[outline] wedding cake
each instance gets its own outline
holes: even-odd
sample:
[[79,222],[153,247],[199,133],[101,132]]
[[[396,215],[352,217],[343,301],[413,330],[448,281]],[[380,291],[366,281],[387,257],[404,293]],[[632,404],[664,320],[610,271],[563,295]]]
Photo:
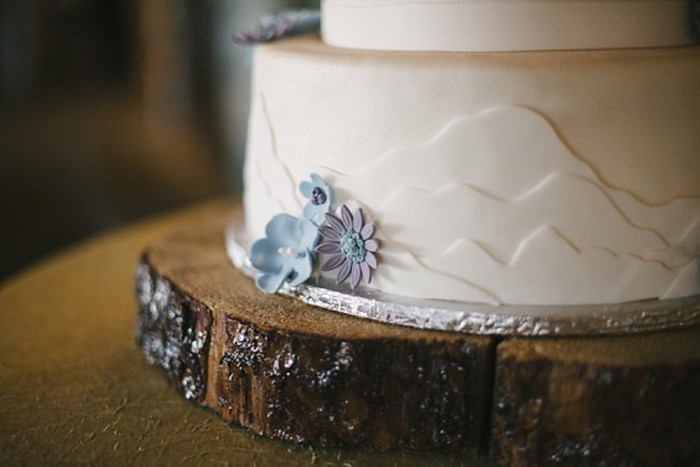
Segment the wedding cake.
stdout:
[[[211,408],[225,420],[267,437],[313,446],[314,460],[317,447],[350,447],[362,450],[412,449],[488,457],[501,465],[687,465],[698,459],[700,292],[700,48],[690,2],[669,0],[325,0],[319,13],[280,16],[257,31],[235,36],[243,42],[273,39],[321,20],[321,33],[280,39],[254,48],[252,100],[245,174],[245,212],[227,202],[145,249],[137,268],[137,340],[149,362],[161,367],[185,398]],[[263,446],[256,452],[270,463],[286,462]],[[361,451],[358,463],[390,462]]]
[[700,51],[688,1],[586,0],[535,1],[413,0],[323,0],[320,34],[281,40],[255,48],[245,179],[245,230],[251,262],[261,271],[257,284],[268,292],[314,280],[320,274],[354,289],[419,300],[431,299],[494,305],[561,305],[606,304],[696,296],[700,291]]

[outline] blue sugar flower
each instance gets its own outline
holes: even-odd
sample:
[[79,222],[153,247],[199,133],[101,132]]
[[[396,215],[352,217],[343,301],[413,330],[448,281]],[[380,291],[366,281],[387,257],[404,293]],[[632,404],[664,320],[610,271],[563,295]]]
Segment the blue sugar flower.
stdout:
[[330,188],[323,179],[316,173],[310,174],[311,182],[307,181],[302,181],[298,187],[302,195],[310,201],[304,206],[303,214],[304,218],[311,220],[315,225],[321,225],[324,221],[324,216],[330,209],[332,201],[332,193]]
[[280,289],[285,281],[289,280],[292,286],[299,285],[308,279],[312,273],[314,250],[319,238],[318,229],[309,219],[299,219],[287,214],[278,214],[269,221],[265,229],[266,237],[256,241],[251,248],[250,260],[253,266],[263,273],[256,280],[256,286],[267,293],[275,293]]
[[343,204],[340,218],[331,213],[325,213],[325,224],[318,228],[323,240],[316,248],[317,252],[331,255],[327,262],[321,267],[322,271],[339,270],[336,281],[339,284],[349,278],[351,288],[355,289],[363,278],[369,284],[372,278],[372,270],[377,268],[377,259],[375,254],[379,246],[378,241],[374,239],[375,227],[373,223],[365,223],[362,209],[358,209],[353,215],[347,207]]

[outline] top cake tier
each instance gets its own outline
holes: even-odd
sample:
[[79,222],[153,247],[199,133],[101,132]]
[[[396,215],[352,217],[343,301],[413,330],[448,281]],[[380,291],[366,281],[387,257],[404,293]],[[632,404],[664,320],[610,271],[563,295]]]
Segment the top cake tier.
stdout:
[[384,50],[485,52],[539,50],[606,49],[683,45],[695,41],[688,0],[394,0],[322,0],[322,38],[328,45],[350,48]]

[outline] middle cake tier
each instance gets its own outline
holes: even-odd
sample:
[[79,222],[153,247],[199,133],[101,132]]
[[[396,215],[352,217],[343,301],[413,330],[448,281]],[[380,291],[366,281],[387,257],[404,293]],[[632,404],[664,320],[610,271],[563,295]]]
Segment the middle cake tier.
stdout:
[[596,304],[700,294],[698,275],[700,227],[700,134],[697,130],[700,102],[700,46],[600,51],[493,53],[437,53],[364,51],[329,47],[313,36],[258,47],[255,52],[252,100],[245,179],[246,229],[251,240],[265,236],[265,224],[277,213],[300,214],[305,201],[297,187],[313,173],[319,173],[333,189],[337,202],[356,202],[377,226],[380,262],[370,286],[387,293],[421,299],[439,299],[496,304]]

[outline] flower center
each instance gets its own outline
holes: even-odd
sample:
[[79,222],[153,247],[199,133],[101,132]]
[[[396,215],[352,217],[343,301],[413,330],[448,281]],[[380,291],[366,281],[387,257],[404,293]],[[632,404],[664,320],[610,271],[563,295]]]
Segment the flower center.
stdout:
[[340,242],[341,249],[344,255],[353,262],[359,263],[365,260],[366,252],[364,241],[357,232],[351,229],[343,233]]
[[327,199],[327,196],[325,192],[319,187],[314,187],[312,191],[311,198],[311,203],[314,205],[321,205],[325,203]]

